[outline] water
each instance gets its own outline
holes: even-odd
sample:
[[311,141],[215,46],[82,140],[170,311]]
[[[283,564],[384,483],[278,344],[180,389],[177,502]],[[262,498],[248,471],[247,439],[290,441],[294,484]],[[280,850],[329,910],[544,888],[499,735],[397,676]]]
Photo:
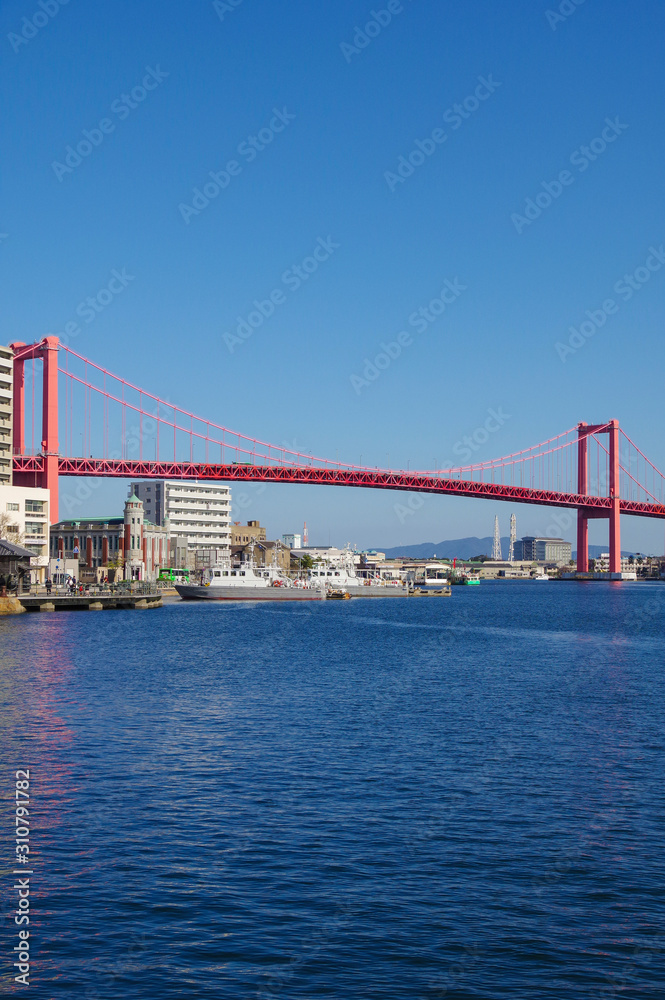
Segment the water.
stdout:
[[[371,600],[288,606],[190,604],[149,611],[25,615],[0,621],[3,832],[13,825],[14,769],[30,767],[32,792],[31,996],[53,998],[396,998],[660,998],[665,947],[663,760],[665,584],[494,584],[454,589],[451,599]],[[9,984],[14,943],[13,841],[4,839],[3,980]]]

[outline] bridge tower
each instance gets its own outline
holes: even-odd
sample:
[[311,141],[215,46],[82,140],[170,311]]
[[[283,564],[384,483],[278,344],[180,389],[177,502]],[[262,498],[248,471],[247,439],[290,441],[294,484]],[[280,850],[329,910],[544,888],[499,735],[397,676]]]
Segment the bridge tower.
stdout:
[[609,512],[580,504],[577,509],[577,572],[587,573],[589,569],[588,546],[588,522],[590,518],[609,517],[609,548],[610,552],[609,573],[621,573],[620,513],[620,470],[619,447],[619,420],[612,420],[603,425],[591,425],[581,422],[578,426],[578,495],[588,495],[589,484],[588,465],[588,438],[590,434],[606,433],[609,437],[609,495],[611,502]]
[[43,470],[35,472],[14,472],[14,485],[43,487],[50,490],[50,501],[49,506],[51,523],[58,522],[58,359],[59,339],[50,335],[37,344],[26,345],[22,342],[15,342],[9,345],[14,353],[13,369],[14,391],[13,436],[13,453],[20,456],[25,454],[25,379],[24,366],[26,360],[41,359],[43,368],[41,455],[43,459]]

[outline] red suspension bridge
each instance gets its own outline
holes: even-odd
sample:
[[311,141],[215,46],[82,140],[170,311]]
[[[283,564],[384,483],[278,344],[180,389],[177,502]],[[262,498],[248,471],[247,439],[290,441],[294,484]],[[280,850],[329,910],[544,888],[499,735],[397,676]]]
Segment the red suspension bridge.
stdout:
[[[577,569],[588,572],[588,521],[593,518],[609,519],[610,572],[621,572],[620,514],[665,518],[665,477],[621,430],[616,419],[600,424],[581,424],[523,451],[462,467],[411,472],[366,467],[319,458],[252,438],[196,415],[158,397],[107,371],[50,336],[35,344],[13,343],[14,359],[14,421],[13,425],[14,481],[17,485],[48,487],[51,494],[51,522],[58,521],[58,477],[75,476],[280,482],[374,488],[471,497],[576,509],[577,513]],[[32,362],[30,394],[26,386],[26,362]],[[41,385],[36,365],[42,365]]]

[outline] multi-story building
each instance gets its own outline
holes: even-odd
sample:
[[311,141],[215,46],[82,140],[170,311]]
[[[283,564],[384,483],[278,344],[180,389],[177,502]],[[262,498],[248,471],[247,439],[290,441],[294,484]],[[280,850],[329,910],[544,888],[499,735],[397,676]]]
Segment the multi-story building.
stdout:
[[13,480],[12,473],[12,439],[13,417],[13,351],[8,347],[0,345],[0,485],[11,485]]
[[282,542],[290,549],[300,549],[302,546],[302,538],[301,534],[284,534],[282,537]]
[[[609,552],[604,552],[593,560],[594,568],[594,572],[609,572],[610,562],[610,556]],[[621,556],[621,573],[637,571],[638,566],[634,560],[627,556]]]
[[252,542],[266,542],[266,529],[260,525],[259,520],[250,520],[245,526],[235,521],[231,526],[231,546],[244,546]]
[[49,513],[50,491],[43,488],[0,485],[0,526],[4,537],[9,541],[22,546],[31,552],[31,566],[33,582],[41,582],[45,580],[48,567],[49,538]]
[[142,501],[146,519],[159,526],[168,527],[171,543],[170,560],[173,566],[179,568],[195,568],[197,549],[229,548],[231,541],[230,519],[231,515],[231,491],[228,485],[210,482],[172,481],[153,480],[133,482],[129,490]]
[[231,546],[231,557],[232,565],[239,566],[246,562],[251,561],[258,567],[273,566],[288,574],[291,568],[291,550],[280,541],[252,540],[247,543]]
[[56,583],[65,572],[80,577],[80,567],[98,571],[114,570],[122,579],[151,581],[157,578],[160,568],[166,568],[169,560],[168,527],[153,524],[145,517],[143,503],[135,494],[126,501],[123,516],[82,517],[61,521],[51,527],[50,572]]
[[571,561],[572,547],[571,543],[559,538],[542,538],[531,536],[525,536],[514,543],[514,561],[519,562],[539,562],[560,565],[566,565]]

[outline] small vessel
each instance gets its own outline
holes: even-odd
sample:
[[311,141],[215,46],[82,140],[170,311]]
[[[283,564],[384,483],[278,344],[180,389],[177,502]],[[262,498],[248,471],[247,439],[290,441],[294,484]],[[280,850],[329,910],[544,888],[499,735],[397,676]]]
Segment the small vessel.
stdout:
[[369,578],[358,577],[353,560],[353,552],[348,548],[344,553],[344,558],[338,565],[323,560],[316,562],[307,575],[307,583],[311,586],[322,586],[326,588],[341,589],[348,591],[349,595],[355,597],[377,597],[406,596],[407,592],[406,586],[401,580],[387,581],[379,577]]
[[542,568],[539,572],[532,575],[531,579],[538,582],[549,582],[550,578],[545,572]]
[[415,569],[413,573],[413,586],[418,587],[430,587],[441,588],[449,585],[450,579],[450,569],[439,562],[434,563],[429,563]]
[[341,589],[332,588],[328,589],[325,597],[330,600],[346,600],[350,599],[351,595],[348,591]]
[[257,600],[282,601],[323,600],[326,596],[324,587],[313,587],[306,584],[297,586],[274,567],[257,567],[250,561],[236,568],[232,568],[229,563],[216,566],[204,571],[201,585],[187,584],[176,584],[175,589],[183,600],[213,600],[220,601]]

